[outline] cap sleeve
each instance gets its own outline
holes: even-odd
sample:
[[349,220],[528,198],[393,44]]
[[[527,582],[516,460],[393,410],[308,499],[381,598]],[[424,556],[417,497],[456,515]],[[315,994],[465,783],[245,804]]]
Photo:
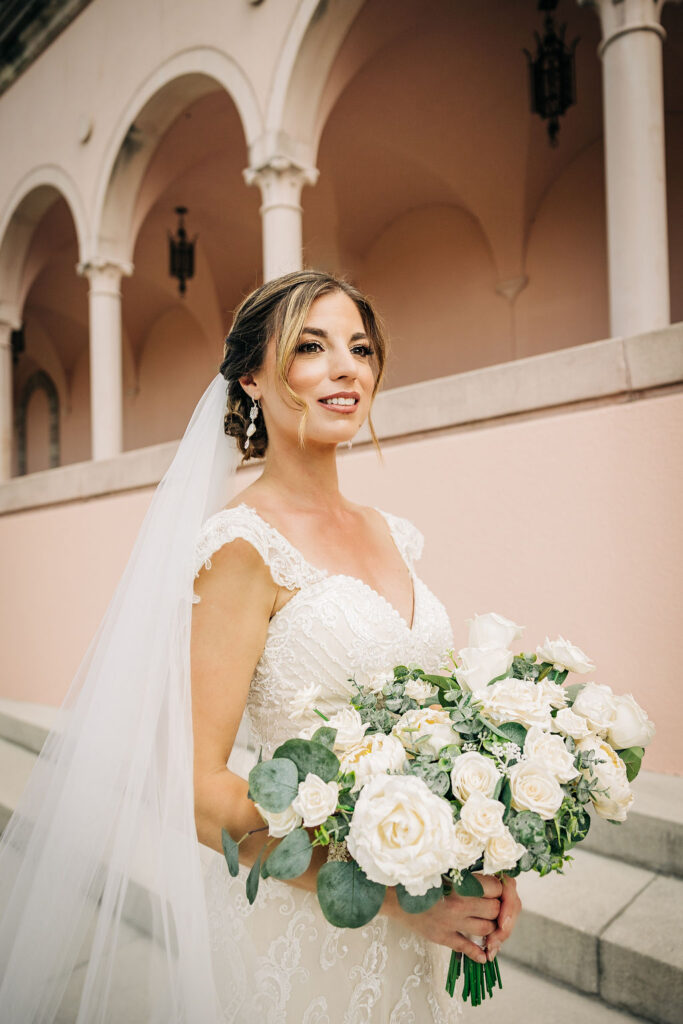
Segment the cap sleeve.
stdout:
[[395,543],[408,565],[412,568],[414,562],[421,558],[424,544],[424,534],[408,519],[377,509],[383,515],[387,522]]
[[[298,551],[276,530],[247,506],[238,506],[228,509],[223,509],[206,520],[201,529],[195,545],[194,558],[194,577],[197,578],[202,568],[211,569],[212,565],[211,556],[226,544],[238,538],[246,540],[255,548],[269,569],[275,583],[290,590],[298,589],[308,582],[313,582],[319,577],[325,574],[309,565]],[[193,603],[199,603],[200,597],[193,593]]]

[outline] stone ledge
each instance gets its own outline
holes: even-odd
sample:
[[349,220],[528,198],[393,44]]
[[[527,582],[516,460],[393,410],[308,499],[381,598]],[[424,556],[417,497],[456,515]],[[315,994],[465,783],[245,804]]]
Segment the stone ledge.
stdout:
[[[657,331],[624,339],[613,338],[537,355],[381,392],[374,403],[373,420],[379,440],[410,438],[416,434],[457,427],[466,427],[523,414],[553,410],[626,395],[635,398],[648,389],[675,385],[683,381],[683,322]],[[157,485],[173,459],[179,440],[123,453],[110,459],[78,463],[12,479],[0,485],[0,515]],[[353,445],[359,447],[372,442],[367,423],[358,433]]]

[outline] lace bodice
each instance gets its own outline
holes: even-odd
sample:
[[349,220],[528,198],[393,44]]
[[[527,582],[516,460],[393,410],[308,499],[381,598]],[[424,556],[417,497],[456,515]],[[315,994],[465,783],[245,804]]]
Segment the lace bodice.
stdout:
[[197,541],[195,555],[195,577],[203,567],[210,570],[212,553],[237,537],[251,542],[268,566],[276,584],[297,592],[270,619],[266,642],[251,683],[246,710],[256,748],[263,747],[263,757],[269,757],[277,745],[296,733],[299,726],[289,717],[291,700],[303,686],[316,682],[323,690],[315,705],[325,714],[331,714],[347,704],[353,689],[352,679],[363,685],[400,664],[418,664],[429,672],[443,666],[445,653],[453,644],[451,626],[444,606],[416,574],[414,564],[422,552],[424,536],[409,520],[377,509],[385,519],[395,544],[409,569],[413,585],[413,620],[410,626],[390,602],[360,578],[342,574],[333,574],[309,564],[295,547],[253,509],[245,504],[219,511],[205,522]]

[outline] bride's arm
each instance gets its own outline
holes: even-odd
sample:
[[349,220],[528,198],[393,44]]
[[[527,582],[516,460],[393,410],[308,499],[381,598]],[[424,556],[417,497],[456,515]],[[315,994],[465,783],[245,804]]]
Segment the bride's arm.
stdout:
[[[269,623],[278,589],[257,551],[246,541],[239,539],[225,545],[211,556],[212,569],[201,571],[194,587],[202,601],[193,606],[191,649],[192,707],[193,718],[195,819],[199,841],[222,854],[221,830],[224,826],[236,840],[252,830],[260,830],[240,844],[240,861],[250,866],[255,861],[267,835],[262,818],[247,794],[249,784],[226,767],[238,730],[254,670],[264,648]],[[484,879],[484,898],[464,898],[453,894],[422,915],[407,914],[399,907],[394,888],[388,888],[383,911],[436,943],[464,952],[476,960],[486,959],[479,948],[460,934],[462,930],[482,937],[494,932],[500,909],[501,882],[495,878]],[[316,890],[317,871],[326,859],[326,849],[316,846],[309,870],[288,883],[311,892]],[[280,840],[271,840],[273,849]]]

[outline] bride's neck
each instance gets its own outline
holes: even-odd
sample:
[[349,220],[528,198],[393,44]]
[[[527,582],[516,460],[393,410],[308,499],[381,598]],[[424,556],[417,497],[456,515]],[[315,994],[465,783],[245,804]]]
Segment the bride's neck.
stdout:
[[304,509],[313,508],[335,510],[345,503],[339,489],[336,455],[335,447],[328,446],[318,450],[311,448],[282,452],[268,450],[263,471],[259,482],[280,499],[286,501],[290,507]]

